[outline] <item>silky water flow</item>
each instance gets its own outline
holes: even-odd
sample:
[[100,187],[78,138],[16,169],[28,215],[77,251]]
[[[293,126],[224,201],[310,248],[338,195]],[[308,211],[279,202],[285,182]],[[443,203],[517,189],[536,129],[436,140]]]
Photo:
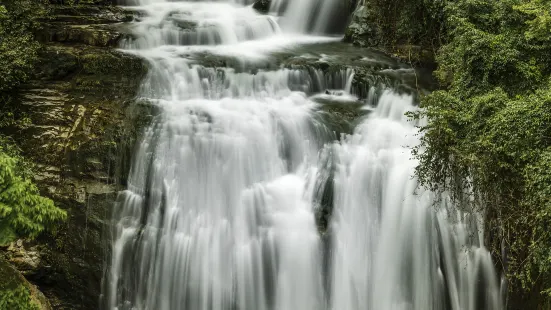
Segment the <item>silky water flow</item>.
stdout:
[[[219,56],[235,56],[255,61],[283,45],[335,41],[323,36],[340,0],[273,0],[269,14],[261,15],[253,10],[250,1],[185,1],[133,0],[124,4],[143,12],[133,24],[134,35],[123,43],[123,51],[143,57],[149,63],[149,72],[142,84],[139,98],[159,110],[136,148],[126,190],[120,193],[114,208],[111,248],[107,264],[101,303],[104,309],[183,310],[223,310],[502,309],[496,276],[489,253],[484,247],[476,215],[453,214],[433,207],[433,194],[419,189],[412,175],[415,164],[409,148],[418,142],[416,125],[408,121],[404,113],[415,109],[411,95],[399,95],[389,87],[374,101],[376,107],[357,127],[352,135],[339,137],[317,116],[319,104],[312,97],[336,93],[352,96],[353,70],[325,73],[318,69],[289,69],[240,71],[230,68],[206,68],[193,61],[193,55],[208,53]],[[321,233],[316,221],[320,183],[333,191],[332,214],[327,232]]]

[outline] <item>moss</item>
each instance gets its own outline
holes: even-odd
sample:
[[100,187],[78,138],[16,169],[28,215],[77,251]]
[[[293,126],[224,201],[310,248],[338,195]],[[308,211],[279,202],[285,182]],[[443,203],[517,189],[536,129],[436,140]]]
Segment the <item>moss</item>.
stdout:
[[79,24],[106,23],[128,22],[132,21],[135,12],[133,12],[123,8],[115,6],[110,6],[102,7],[90,5],[81,5],[77,6],[69,5],[55,5],[50,8],[51,12],[47,22],[73,22]]
[[19,310],[42,310],[51,309],[50,306],[41,293],[39,292],[29,283],[25,279],[22,275],[2,259],[0,259],[0,277],[3,281],[0,281],[0,309]]
[[118,76],[122,74],[131,76],[136,75],[142,76],[145,72],[145,67],[142,61],[136,61],[136,57],[131,56],[116,52],[107,50],[98,50],[98,52],[91,53],[83,55],[79,60],[82,62],[84,74],[101,75],[110,75],[110,74]]

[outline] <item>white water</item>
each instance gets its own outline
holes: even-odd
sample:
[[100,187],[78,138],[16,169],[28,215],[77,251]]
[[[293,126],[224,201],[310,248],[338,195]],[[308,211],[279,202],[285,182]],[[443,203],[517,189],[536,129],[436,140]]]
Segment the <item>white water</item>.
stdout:
[[417,180],[410,178],[416,165],[407,146],[415,146],[418,142],[417,130],[403,113],[414,110],[411,96],[400,96],[388,91],[381,96],[375,111],[341,144],[335,146],[338,160],[335,182],[335,208],[333,216],[333,240],[331,309],[464,309],[502,309],[499,290],[490,255],[482,246],[482,230],[471,226],[479,224],[477,216],[457,214],[446,214],[446,205],[437,213],[433,207],[434,195],[418,188]]
[[328,26],[332,21],[333,18],[338,18],[337,11],[346,5],[346,1],[340,0],[326,0],[322,1],[310,0],[297,1],[289,0],[272,0],[270,10],[274,13],[278,13],[282,14],[282,28],[288,32],[295,33],[303,33],[308,32],[319,33],[323,33],[328,30]]
[[[430,193],[414,196],[416,185],[410,176],[415,164],[404,145],[416,144],[415,128],[406,122],[403,113],[414,108],[410,98],[385,91],[375,112],[340,144],[332,144],[336,137],[316,116],[318,106],[313,99],[339,99],[343,104],[356,99],[351,93],[352,70],[328,74],[316,69],[241,72],[228,68],[205,68],[195,63],[196,56],[206,53],[239,57],[244,61],[259,61],[271,52],[296,44],[331,41],[335,38],[305,35],[306,30],[322,33],[332,14],[334,1],[291,1],[285,4],[274,1],[271,11],[279,12],[277,5],[282,5],[283,16],[257,14],[246,1],[210,2],[135,0],[129,3],[145,13],[135,25],[135,36],[124,43],[125,50],[148,59],[150,70],[141,87],[140,97],[157,106],[160,112],[146,131],[135,153],[127,190],[120,193],[115,209],[112,250],[106,277],[102,304],[106,309],[191,310],[448,309],[500,309],[495,276],[487,250],[467,238],[474,230],[460,223],[453,227],[444,215],[434,213],[430,206]],[[330,244],[322,242],[315,218],[317,195],[316,187],[329,168],[318,160],[320,150],[329,148],[337,164],[334,183],[335,200]],[[463,251],[462,245],[472,246],[472,251]],[[296,12],[317,12],[301,16]]]

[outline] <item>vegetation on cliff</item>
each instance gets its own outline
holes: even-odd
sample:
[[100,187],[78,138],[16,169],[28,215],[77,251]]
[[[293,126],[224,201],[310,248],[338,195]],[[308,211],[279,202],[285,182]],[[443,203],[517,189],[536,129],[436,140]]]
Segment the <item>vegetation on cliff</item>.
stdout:
[[32,183],[28,165],[15,149],[15,147],[10,145],[5,138],[0,138],[0,246],[18,238],[33,238],[37,236],[46,229],[53,229],[57,221],[66,219],[66,213],[55,206],[52,200],[41,196],[35,184]]
[[28,282],[26,280],[21,274],[6,262],[0,258],[0,277],[3,281],[0,281],[0,309],[19,310],[51,310],[51,307],[43,294],[37,290],[37,288]]
[[38,58],[38,52],[40,45],[35,39],[34,33],[39,26],[38,19],[46,14],[45,6],[40,1],[34,0],[10,0],[0,2],[0,66],[3,70],[0,76],[0,91],[3,101],[7,99],[7,92],[15,88],[30,78],[34,65]]
[[436,191],[447,191],[458,204],[467,209],[485,210],[487,239],[497,265],[509,276],[511,292],[521,296],[523,307],[529,308],[528,299],[540,305],[551,295],[551,162],[551,49],[551,0],[453,0],[447,1],[417,0],[411,1],[361,0],[344,38],[357,45],[383,48],[406,60],[412,60],[412,47],[404,51],[403,46],[414,47],[431,54],[438,67],[436,74],[442,89],[421,99],[422,110],[411,117],[428,118],[430,122],[422,128],[422,143],[414,152],[420,163],[417,169],[417,175],[423,184]]
[[430,122],[422,128],[422,143],[414,152],[420,163],[417,169],[417,174],[422,183],[436,191],[447,191],[458,204],[467,209],[485,209],[488,240],[498,266],[508,274],[513,291],[529,295],[539,303],[551,293],[551,163],[551,54],[551,0],[459,0],[443,2],[418,0],[410,2],[406,5],[420,10],[390,9],[385,1],[364,0],[364,9],[370,9],[366,16],[375,16],[377,11],[383,14],[375,24],[378,29],[386,29],[383,35],[390,44],[418,44],[435,46],[438,69],[436,73],[442,89],[421,99],[422,110],[411,117],[428,118]]
[[[36,186],[32,182],[29,167],[16,149],[4,135],[0,135],[0,244],[5,244],[17,238],[33,238],[48,228],[53,228],[53,224],[66,217],[65,212],[55,206],[52,200],[41,196]],[[0,65],[3,69],[3,73],[0,77],[0,103],[4,108],[0,113],[0,127],[16,127],[24,124],[24,119],[15,120],[13,111],[5,108],[13,96],[14,89],[29,79],[38,57],[39,44],[34,37],[34,32],[39,26],[37,19],[44,15],[45,9],[40,1],[23,0],[21,1],[7,1],[0,6]]]
[[31,310],[40,310],[39,306],[32,302],[29,291],[26,287],[22,286],[16,287],[18,288],[7,290],[0,290],[0,308],[3,309]]
[[[50,230],[56,232],[42,234],[33,240],[18,241],[0,251],[0,256],[23,273],[27,279],[40,288],[55,309],[97,309],[103,265],[103,231],[120,183],[124,181],[128,173],[129,157],[140,129],[133,120],[147,121],[148,115],[142,105],[134,104],[136,93],[147,67],[140,58],[113,50],[127,34],[124,22],[131,21],[135,13],[110,5],[115,1],[105,0],[22,0],[0,0],[6,23],[36,22],[24,32],[38,48],[36,58],[28,58],[17,50],[8,49],[0,53],[0,58],[8,62],[6,53],[11,53],[12,58],[25,63],[16,83],[6,84],[0,95],[0,153],[7,164],[1,167],[9,172],[12,181],[23,182],[26,194],[33,194],[31,201],[40,201],[39,210],[25,209],[21,215],[33,225],[16,230],[10,227],[7,239],[34,236],[38,232],[27,228]],[[26,7],[32,8],[17,18],[12,16]],[[51,208],[51,202],[63,211]],[[53,217],[61,219],[54,222]]]
[[411,63],[420,63],[431,65],[434,61],[434,56],[445,39],[446,27],[444,11],[446,1],[422,0],[358,0],[356,11],[352,15],[351,22],[345,33],[345,41],[351,42],[356,45],[381,49]]

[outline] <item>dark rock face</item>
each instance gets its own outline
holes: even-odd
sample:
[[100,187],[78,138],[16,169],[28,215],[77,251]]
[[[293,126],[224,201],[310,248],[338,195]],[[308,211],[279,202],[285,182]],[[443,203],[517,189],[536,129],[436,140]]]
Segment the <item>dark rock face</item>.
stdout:
[[351,15],[352,14],[358,5],[358,0],[348,0],[347,5],[348,3],[348,11]]
[[350,42],[356,45],[364,47],[377,47],[381,42],[382,31],[378,27],[372,11],[371,11],[368,6],[360,6],[353,12],[352,19],[345,32],[345,41]]
[[[20,242],[5,249],[0,254],[19,270],[47,296],[54,309],[98,309],[105,251],[104,236],[116,194],[122,188],[129,165],[129,157],[139,130],[137,123],[146,123],[150,111],[141,108],[135,101],[136,93],[147,67],[141,59],[114,50],[109,46],[117,46],[120,39],[124,37],[124,21],[128,20],[128,15],[115,8],[86,7],[76,8],[59,7],[52,23],[47,26],[40,37],[45,42],[41,64],[36,73],[36,78],[25,86],[21,92],[17,104],[20,112],[31,120],[29,127],[13,135],[26,156],[37,164],[36,182],[43,194],[53,199],[58,206],[68,211],[68,220],[60,227],[55,235],[46,235],[31,243]],[[137,109],[137,113],[133,114],[128,111]]]
[[389,44],[388,38],[385,38],[384,33],[376,18],[374,10],[367,4],[356,7],[358,8],[353,12],[351,21],[345,31],[344,41],[351,43],[357,46],[364,47],[376,48],[404,62],[433,70],[435,67],[434,52],[420,46],[412,45],[405,42],[394,44]]
[[254,9],[259,12],[265,14],[269,12],[271,3],[271,0],[257,0],[253,5],[253,9]]

